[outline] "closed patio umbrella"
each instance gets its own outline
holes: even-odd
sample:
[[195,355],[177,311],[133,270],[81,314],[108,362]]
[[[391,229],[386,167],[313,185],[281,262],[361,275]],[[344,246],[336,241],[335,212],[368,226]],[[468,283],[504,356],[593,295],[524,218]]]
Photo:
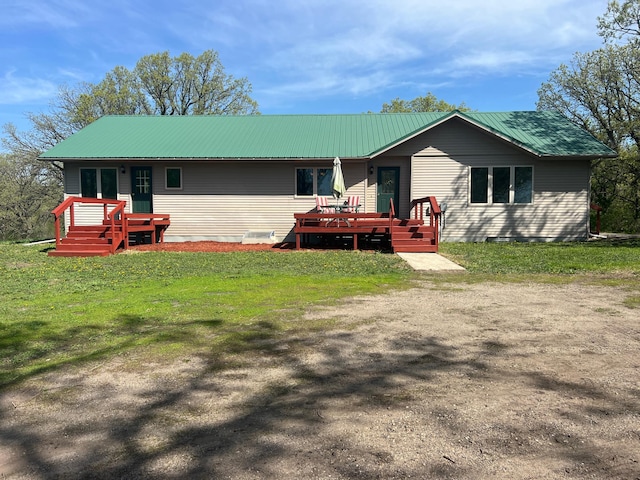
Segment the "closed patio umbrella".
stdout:
[[340,160],[337,156],[333,161],[332,182],[332,193],[337,202],[346,192],[346,189]]

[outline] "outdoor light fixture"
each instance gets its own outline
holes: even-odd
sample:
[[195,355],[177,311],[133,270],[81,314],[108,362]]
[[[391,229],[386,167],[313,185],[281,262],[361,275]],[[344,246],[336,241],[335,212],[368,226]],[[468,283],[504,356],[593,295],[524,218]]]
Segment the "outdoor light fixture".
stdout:
[[125,174],[126,172],[125,166],[123,165],[121,165],[120,168],[120,172],[121,174]]
[[374,171],[374,167],[372,166],[370,166],[369,170],[369,174],[372,175],[373,175]]

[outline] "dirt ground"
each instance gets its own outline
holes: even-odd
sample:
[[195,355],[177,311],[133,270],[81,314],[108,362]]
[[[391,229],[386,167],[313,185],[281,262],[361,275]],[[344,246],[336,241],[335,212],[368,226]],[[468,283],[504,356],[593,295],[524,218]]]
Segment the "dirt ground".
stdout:
[[255,347],[222,366],[214,356],[150,363],[136,353],[43,374],[0,394],[0,479],[88,478],[325,479],[640,479],[640,314],[623,305],[624,289],[585,285],[477,284],[439,288],[426,277],[420,286],[400,293],[350,299],[337,307],[315,309],[299,320],[341,318],[338,329],[255,341]]

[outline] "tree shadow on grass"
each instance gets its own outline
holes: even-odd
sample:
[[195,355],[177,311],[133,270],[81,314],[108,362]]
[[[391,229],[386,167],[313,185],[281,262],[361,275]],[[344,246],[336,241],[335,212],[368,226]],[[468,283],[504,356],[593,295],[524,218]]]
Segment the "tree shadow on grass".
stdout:
[[[88,323],[51,331],[47,330],[49,324],[45,319],[6,325],[0,331],[1,358],[8,364],[15,360],[18,366],[0,372],[0,389],[19,383],[33,376],[68,366],[78,366],[88,362],[104,359],[125,352],[138,345],[164,344],[186,342],[191,342],[194,326],[199,332],[203,328],[214,331],[221,329],[225,322],[221,319],[194,320],[180,323],[168,323],[162,317],[147,317],[139,315],[123,314],[115,317],[109,325]],[[97,336],[103,338],[96,341]]]
[[637,237],[633,238],[616,237],[614,236],[610,238],[593,240],[586,243],[589,248],[596,248],[617,247],[636,248],[640,248],[640,238]]

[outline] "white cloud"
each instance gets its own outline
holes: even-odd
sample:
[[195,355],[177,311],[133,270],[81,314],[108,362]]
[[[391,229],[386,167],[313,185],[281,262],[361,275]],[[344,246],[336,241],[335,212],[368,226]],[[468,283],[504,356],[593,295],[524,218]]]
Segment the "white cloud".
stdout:
[[0,0],[3,4],[0,25],[11,32],[5,44],[15,46],[0,51],[0,63],[17,67],[0,78],[0,102],[15,104],[54,98],[58,82],[97,81],[118,64],[132,68],[141,56],[166,50],[175,55],[185,51],[197,55],[207,49],[217,50],[228,74],[248,77],[256,92],[272,100],[329,98],[363,96],[384,93],[391,98],[432,86],[470,83],[479,75],[541,75],[570,60],[572,52],[592,50],[601,44],[596,31],[596,17],[606,10],[607,0],[413,0],[240,0],[176,2],[172,0],[117,0],[94,2],[83,0]]
[[268,71],[282,82],[276,89],[284,94],[327,94],[336,90],[356,93],[408,82],[433,84],[451,78],[477,75],[478,71],[500,75],[538,73],[550,70],[569,57],[574,51],[595,48],[599,40],[595,28],[596,16],[606,10],[606,0],[521,0],[514,2],[499,0],[452,0],[448,2],[437,0],[346,0],[338,1],[310,0],[299,2],[291,0],[275,4],[261,1],[241,2],[247,14],[242,25],[229,20],[240,13],[227,5],[219,12],[209,13],[213,22],[217,17],[215,36],[225,39],[226,44],[236,42],[237,47],[261,45],[265,47],[255,71]]
[[538,60],[530,53],[523,51],[495,50],[493,51],[472,51],[453,58],[447,69],[450,75],[456,76],[489,72],[500,72],[518,70],[524,69],[527,70],[531,69],[531,65],[535,65]]
[[39,102],[45,99],[49,99],[54,95],[57,90],[57,86],[50,82],[43,79],[14,76],[15,70],[4,73],[4,77],[0,77],[0,104],[26,104]]

